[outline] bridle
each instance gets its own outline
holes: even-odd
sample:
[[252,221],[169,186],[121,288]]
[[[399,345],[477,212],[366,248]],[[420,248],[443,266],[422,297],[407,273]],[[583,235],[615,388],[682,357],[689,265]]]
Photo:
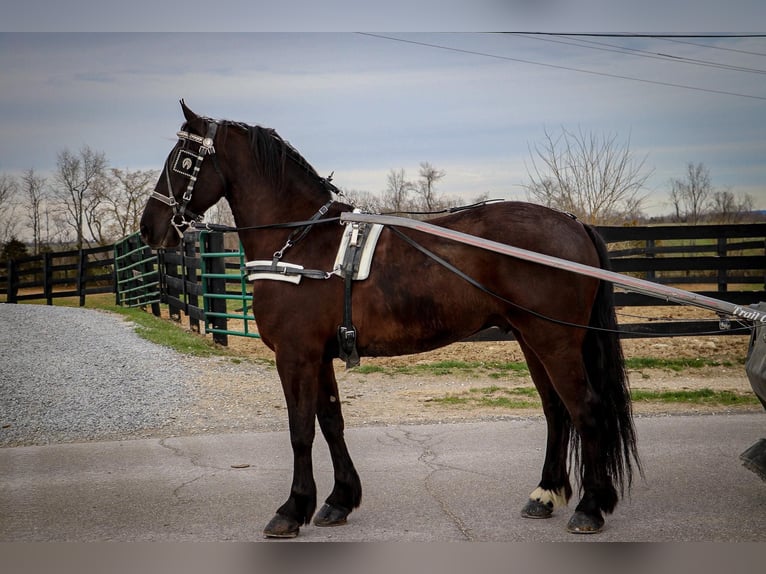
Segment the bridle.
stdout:
[[[196,214],[188,209],[188,205],[192,198],[195,184],[205,156],[211,156],[215,169],[225,186],[225,179],[219,165],[215,153],[214,142],[219,123],[210,120],[207,124],[207,134],[203,137],[183,130],[176,133],[180,140],[199,144],[199,149],[196,153],[186,147],[186,143],[177,151],[174,161],[172,155],[168,157],[163,170],[165,175],[169,195],[160,194],[155,190],[151,192],[150,197],[156,199],[173,208],[174,212],[171,218],[171,223],[180,237],[183,237],[184,230],[195,223],[200,222],[204,216]],[[188,178],[188,182],[180,203],[176,200],[170,176],[171,168],[173,172],[178,173]]]

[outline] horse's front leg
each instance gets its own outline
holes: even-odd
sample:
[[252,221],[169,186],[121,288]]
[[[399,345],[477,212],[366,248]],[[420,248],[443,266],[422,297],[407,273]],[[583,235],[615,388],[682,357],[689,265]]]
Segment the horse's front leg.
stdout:
[[351,511],[360,505],[362,494],[361,482],[355,469],[344,439],[344,422],[341,410],[341,403],[332,362],[327,360],[321,367],[317,416],[321,429],[329,448],[334,470],[334,488],[315,518],[313,523],[318,526],[336,526],[344,524]]
[[319,361],[313,364],[304,360],[291,360],[277,356],[277,368],[282,384],[288,412],[291,444],[294,456],[292,484],[289,497],[264,529],[264,536],[275,538],[291,538],[297,536],[301,525],[309,523],[315,511],[317,498],[315,481],[313,476],[312,447],[315,434],[315,420],[317,409],[317,399],[319,380]]

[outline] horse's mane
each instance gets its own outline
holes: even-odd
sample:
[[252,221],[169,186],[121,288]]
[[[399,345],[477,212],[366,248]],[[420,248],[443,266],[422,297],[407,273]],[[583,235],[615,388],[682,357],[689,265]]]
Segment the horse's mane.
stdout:
[[320,176],[307,160],[287,141],[282,138],[274,129],[255,125],[254,126],[238,122],[226,121],[220,122],[223,129],[235,128],[243,131],[247,134],[254,160],[254,164],[259,175],[274,185],[277,189],[281,189],[284,180],[286,167],[288,160],[293,162],[319,183],[326,188],[326,180]]

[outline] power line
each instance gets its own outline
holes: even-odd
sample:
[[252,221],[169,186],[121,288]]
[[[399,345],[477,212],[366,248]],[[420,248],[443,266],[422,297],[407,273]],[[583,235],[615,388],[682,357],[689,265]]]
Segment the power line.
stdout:
[[559,40],[552,37],[543,37],[532,34],[514,34],[514,36],[547,42],[560,44],[601,51],[624,54],[674,63],[700,66],[733,71],[758,74],[766,74],[766,70],[759,69],[685,57],[633,48],[591,40],[574,39],[573,41],[566,41],[570,36],[561,36]]
[[[766,101],[766,96],[760,96],[693,86],[609,73],[548,63],[472,50],[465,49],[384,35],[364,32],[356,32],[360,35],[430,48],[514,62],[599,76],[683,89],[694,91],[739,97]],[[633,37],[643,37],[643,35],[629,35]],[[766,35],[759,35],[756,37],[766,37]],[[594,34],[580,34],[584,35],[596,35]]]
[[732,48],[723,46],[719,46],[688,41],[675,38],[658,38],[671,42],[717,50],[739,53],[747,55],[762,56],[766,56],[766,53],[757,52]]
[[548,42],[592,50],[622,54],[677,64],[684,64],[737,72],[744,72],[752,74],[766,74],[766,70],[760,70],[756,68],[750,68],[706,60],[701,60],[657,52],[651,52],[634,48],[590,40],[574,39],[568,42],[569,36],[559,36],[563,39],[555,39],[551,37],[543,37],[532,34],[513,34],[517,37]]
[[499,34],[530,34],[544,36],[571,36],[594,37],[629,38],[654,38],[663,39],[686,38],[708,38],[725,39],[730,38],[734,39],[741,38],[766,38],[766,34],[658,34],[636,33],[577,33],[555,32],[516,32],[510,31],[508,32],[495,32]]

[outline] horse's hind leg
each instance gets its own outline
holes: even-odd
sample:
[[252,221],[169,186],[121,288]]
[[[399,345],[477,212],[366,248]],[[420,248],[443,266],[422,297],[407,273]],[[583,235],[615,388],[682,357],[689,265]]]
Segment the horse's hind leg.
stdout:
[[547,425],[547,440],[545,457],[541,479],[537,487],[531,494],[522,511],[522,516],[526,518],[550,518],[557,507],[566,506],[572,492],[567,469],[567,456],[571,425],[569,415],[554,388],[546,371],[534,352],[525,345],[522,338],[517,335],[517,339],[524,353],[530,373],[541,398]]
[[328,361],[322,365],[317,410],[317,416],[321,430],[328,444],[334,470],[334,488],[323,506],[314,517],[314,524],[318,526],[335,526],[344,524],[351,511],[361,503],[362,491],[361,483],[350,456],[344,438],[344,422],[341,410],[341,404],[332,363]]
[[579,446],[579,476],[582,489],[582,496],[568,525],[570,532],[583,533],[598,532],[604,525],[604,513],[611,513],[618,502],[618,496],[609,467],[609,460],[616,437],[612,437],[615,414],[605,409],[601,397],[589,380],[583,355],[583,334],[569,328],[549,325],[546,330],[527,331],[524,335],[525,342],[529,345],[543,367],[561,404],[565,407]]

